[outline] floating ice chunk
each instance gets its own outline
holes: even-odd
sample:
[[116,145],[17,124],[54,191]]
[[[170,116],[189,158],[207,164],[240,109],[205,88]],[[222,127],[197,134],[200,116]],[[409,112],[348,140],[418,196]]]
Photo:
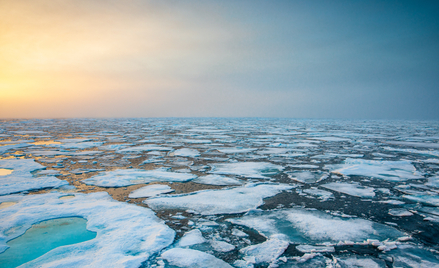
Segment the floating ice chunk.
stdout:
[[393,263],[393,267],[407,267],[426,268],[439,267],[439,258],[435,254],[431,252],[426,249],[418,248],[412,245],[407,244],[403,244],[398,246],[398,248],[391,251],[389,255],[393,257],[394,262]]
[[402,205],[406,203],[398,200],[383,200],[381,201],[377,201],[380,203],[395,205]]
[[325,168],[330,169],[332,173],[344,175],[358,175],[370,177],[378,178],[391,181],[403,181],[411,179],[418,179],[422,178],[421,174],[417,172],[414,166],[408,161],[386,161],[368,160],[347,158],[342,164],[336,165],[326,165]]
[[270,239],[260,244],[253,245],[241,249],[239,253],[245,254],[244,259],[249,263],[259,264],[260,263],[272,263],[276,261],[279,257],[286,250],[289,245],[289,242],[282,239],[274,238],[270,238]]
[[331,183],[325,184],[320,186],[334,191],[347,194],[353,196],[365,198],[372,198],[375,196],[374,189],[375,188],[364,186],[359,185],[361,184],[355,183],[351,183],[333,182],[335,183]]
[[185,209],[203,215],[228,214],[245,212],[251,209],[254,209],[263,204],[263,198],[274,196],[282,191],[291,189],[293,186],[282,184],[249,184],[244,186],[225,190],[204,190],[189,194],[161,197],[154,197],[143,201],[150,207],[155,210],[166,209]]
[[414,214],[409,211],[405,209],[401,208],[397,208],[395,209],[391,209],[389,210],[389,214],[393,216],[400,216],[398,217],[405,216],[411,216]]
[[402,145],[412,147],[417,147],[430,148],[439,149],[439,143],[425,142],[416,142],[398,141],[387,141],[386,143],[394,145]]
[[88,185],[94,185],[104,187],[120,187],[132,185],[139,184],[154,182],[184,182],[189,181],[196,178],[196,175],[184,173],[172,172],[166,170],[166,169],[161,168],[154,170],[147,170],[135,169],[119,170],[104,172],[88,179],[82,180],[82,182]]
[[174,148],[161,146],[154,144],[146,144],[148,145],[143,145],[131,147],[126,148],[115,151],[118,153],[136,153],[146,151],[170,151]]
[[211,255],[197,250],[178,248],[175,248],[168,250],[160,256],[165,260],[171,265],[183,268],[191,268],[195,267],[200,268],[209,268],[213,267],[218,268],[233,268],[229,264]]
[[235,236],[242,237],[246,237],[249,235],[244,232],[238,229],[234,228],[232,231],[232,235]]
[[196,157],[200,155],[200,153],[199,151],[195,149],[183,148],[184,149],[179,149],[170,154],[174,155],[173,156],[192,157]]
[[134,191],[129,194],[129,198],[137,198],[150,197],[162,194],[169,193],[174,191],[170,186],[166,185],[155,184],[153,185],[149,185],[138,189]]
[[10,174],[6,175],[0,176],[0,195],[3,195],[25,191],[32,190],[47,188],[54,188],[59,187],[64,185],[68,185],[68,181],[60,180],[53,176],[46,176],[34,177],[31,172],[44,169],[46,168],[32,159],[8,159],[6,160],[0,160],[0,168],[8,169],[13,170]]
[[308,138],[314,140],[318,140],[330,142],[338,142],[351,141],[350,139],[344,138],[335,137],[327,136],[328,137],[324,137]]
[[267,148],[265,149],[256,153],[261,154],[265,154],[274,155],[285,154],[295,149],[281,148]]
[[103,145],[103,142],[93,142],[89,141],[91,142],[71,142],[59,144],[51,144],[46,146],[48,146],[57,148],[68,149],[86,149],[96,147]]
[[426,195],[420,194],[418,195],[403,195],[402,197],[409,200],[421,203],[439,207],[439,196],[437,195],[430,195],[424,194]]
[[223,153],[229,154],[242,153],[246,153],[251,152],[257,150],[257,148],[250,148],[234,147],[231,147],[227,148],[218,148],[217,150]]
[[31,145],[24,143],[20,143],[22,144],[12,144],[8,145],[0,146],[0,154],[2,154],[8,151],[9,150],[13,150],[22,148],[30,146]]
[[180,141],[182,141],[182,142],[190,144],[208,144],[213,142],[211,140],[201,139],[184,139]]
[[396,239],[404,234],[391,227],[363,219],[347,218],[338,216],[334,216],[320,211],[310,211],[302,209],[282,209],[284,210],[264,211],[252,211],[240,218],[234,218],[226,220],[233,223],[246,226],[254,229],[267,238],[280,234],[285,235],[290,243],[316,243],[346,241],[361,242],[367,239]]
[[282,171],[284,168],[281,166],[270,163],[264,162],[239,162],[235,163],[227,163],[215,164],[210,172],[210,173],[228,175],[234,175],[252,178],[257,178],[264,179],[269,178],[266,176],[274,175]]
[[324,201],[335,198],[334,197],[334,195],[330,192],[324,190],[318,189],[314,187],[309,188],[311,189],[304,189],[303,192],[310,194],[314,196],[316,196],[320,199]]
[[191,246],[196,244],[200,244],[206,242],[206,240],[202,235],[201,231],[199,229],[195,229],[193,230],[188,232],[184,234],[184,235],[179,241],[177,244],[177,247],[182,247]]
[[428,182],[425,185],[432,187],[439,188],[439,176],[436,176],[428,178]]
[[[337,263],[342,266],[339,267],[346,267],[365,268],[385,268],[387,267],[386,263],[382,260],[373,258],[359,258],[355,256],[351,257],[343,258],[337,258]],[[338,267],[340,266],[335,266]]]
[[66,217],[81,217],[87,220],[87,229],[98,233],[96,238],[82,243],[55,248],[39,258],[27,263],[22,267],[138,267],[151,256],[173,243],[175,232],[164,224],[150,209],[115,201],[106,193],[102,193],[84,194],[75,193],[75,198],[65,199],[59,199],[66,194],[53,193],[34,195],[13,195],[0,197],[0,202],[17,202],[16,204],[0,211],[0,253],[7,249],[6,242],[20,236],[35,223],[50,219]]
[[418,154],[422,155],[439,157],[439,151],[435,150],[425,150],[407,149],[402,149],[387,147],[382,148],[389,151],[391,151],[400,152],[412,154]]
[[235,246],[226,242],[217,240],[212,240],[210,243],[214,250],[218,252],[228,252],[235,249]]
[[316,169],[320,167],[316,165],[313,165],[301,164],[299,165],[288,165],[288,167],[298,168],[305,169]]
[[296,249],[303,253],[308,253],[325,252],[335,252],[335,248],[332,246],[320,246],[302,245],[298,245],[300,246],[296,246]]
[[300,172],[289,172],[287,173],[289,178],[296,181],[303,183],[315,183],[324,179],[328,177],[328,174],[318,171],[302,171]]
[[241,185],[242,181],[237,179],[219,175],[208,175],[206,176],[202,176],[197,178],[193,180],[193,182],[201,184],[214,185],[224,186],[229,185]]

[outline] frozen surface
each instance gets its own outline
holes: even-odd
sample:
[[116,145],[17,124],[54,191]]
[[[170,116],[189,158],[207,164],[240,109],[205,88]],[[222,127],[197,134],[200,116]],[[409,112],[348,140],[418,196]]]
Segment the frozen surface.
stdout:
[[337,192],[338,192],[347,194],[353,196],[365,198],[373,198],[375,195],[374,188],[365,186],[361,186],[360,184],[356,183],[348,183],[336,182],[334,183],[330,183],[322,185],[320,186]]
[[59,179],[53,176],[43,176],[35,177],[31,172],[45,169],[45,167],[31,159],[9,159],[5,160],[0,160],[0,168],[13,170],[11,174],[0,176],[0,195],[4,195],[14,193],[31,190],[41,189],[48,188],[54,188],[59,187],[64,185],[68,185],[68,182]]
[[273,196],[284,190],[288,190],[294,187],[284,184],[249,184],[244,186],[225,190],[206,190],[200,191],[190,194],[174,196],[158,197],[151,198],[143,201],[154,210],[169,209],[175,209],[188,210],[192,212],[204,215],[227,214],[246,212],[263,204],[263,198]]
[[188,232],[184,234],[184,236],[178,241],[177,246],[180,247],[184,247],[191,246],[196,244],[200,244],[206,242],[206,241],[202,235],[201,231],[199,229],[195,229],[193,230]]
[[0,210],[0,252],[7,250],[6,242],[21,235],[35,223],[50,219],[66,217],[81,217],[87,220],[87,229],[98,233],[96,238],[82,243],[56,248],[37,259],[25,264],[23,267],[37,267],[43,265],[47,267],[79,267],[83,266],[104,267],[137,267],[151,256],[172,243],[175,232],[168,227],[148,209],[115,201],[106,193],[82,194],[76,193],[74,198],[66,199],[59,199],[66,194],[55,193],[23,196],[15,195],[0,197],[0,202],[17,202],[16,204],[7,208]]
[[269,178],[267,176],[275,175],[280,172],[284,169],[282,166],[270,163],[264,162],[240,162],[236,163],[227,163],[217,164],[213,165],[211,173],[217,174],[228,175],[234,175],[251,178],[265,179]]
[[165,260],[171,265],[184,268],[191,268],[195,267],[204,268],[209,268],[213,267],[222,268],[233,268],[229,264],[211,255],[197,250],[178,248],[175,248],[168,250],[160,256]]
[[104,187],[120,187],[138,184],[154,182],[184,182],[189,181],[196,178],[196,175],[184,173],[171,172],[166,169],[147,170],[135,169],[129,169],[125,170],[117,170],[103,173],[81,181],[89,185],[94,185]]
[[242,181],[237,179],[219,175],[208,175],[206,176],[202,176],[197,178],[192,181],[200,184],[215,185],[225,186],[230,185],[241,185]]
[[166,185],[155,184],[153,185],[149,185],[138,189],[134,191],[129,194],[129,198],[137,198],[150,197],[166,193],[169,193],[174,191],[170,186]]
[[275,262],[280,255],[286,250],[289,245],[289,242],[282,239],[272,238],[262,243],[254,245],[241,249],[239,253],[245,254],[244,259],[248,263],[258,264],[261,263],[270,263]]
[[210,243],[214,250],[218,252],[228,252],[235,249],[235,246],[226,242],[217,240],[212,240]]
[[311,187],[313,188],[305,189],[302,191],[304,192],[311,195],[315,196],[324,201],[335,198],[334,197],[334,195],[330,192],[323,190],[315,188]]
[[229,219],[232,223],[246,226],[256,230],[267,238],[280,234],[286,237],[289,242],[296,243],[313,243],[347,241],[361,242],[367,239],[375,239],[384,240],[388,238],[395,239],[404,234],[390,227],[373,222],[368,220],[352,218],[346,218],[329,215],[323,212],[317,211],[310,211],[299,209],[285,209],[268,212],[250,213],[241,218]]
[[195,149],[183,148],[184,149],[179,149],[175,151],[172,153],[174,156],[191,157],[196,157],[200,155],[200,153],[199,151]]
[[338,165],[328,165],[324,168],[330,169],[332,173],[340,174],[346,176],[353,175],[357,175],[382,179],[392,181],[403,181],[413,179],[417,179],[422,178],[421,174],[417,172],[414,166],[408,161],[401,160],[399,161],[388,161],[368,160],[348,158],[342,164]]

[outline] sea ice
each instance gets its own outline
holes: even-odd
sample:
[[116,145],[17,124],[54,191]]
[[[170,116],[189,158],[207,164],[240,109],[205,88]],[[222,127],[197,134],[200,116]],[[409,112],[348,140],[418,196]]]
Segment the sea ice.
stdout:
[[224,186],[231,185],[241,185],[242,181],[237,179],[219,175],[208,175],[206,176],[201,176],[193,180],[192,182],[199,183],[199,184],[214,185]]
[[129,194],[129,198],[139,198],[150,197],[166,193],[169,193],[174,191],[172,188],[167,185],[153,184],[155,185],[149,185],[138,189],[134,191]]
[[186,148],[181,148],[183,149],[179,149],[171,153],[171,155],[175,156],[188,157],[196,157],[200,155],[200,152],[198,150]]
[[235,163],[226,163],[216,164],[212,166],[210,173],[226,175],[234,175],[246,177],[250,178],[265,179],[269,176],[277,174],[283,170],[284,168],[281,166],[266,162],[239,162]]
[[64,185],[68,185],[68,181],[61,180],[53,176],[44,176],[34,177],[31,172],[42,170],[46,168],[32,159],[7,159],[3,160],[0,160],[0,168],[9,169],[13,169],[12,173],[6,175],[0,176],[0,195],[3,195],[25,191],[32,190],[47,188],[54,188],[59,187]]
[[211,267],[220,268],[233,268],[229,264],[209,254],[196,250],[180,248],[173,248],[162,253],[161,257],[165,260],[171,265],[183,268],[191,268],[195,267],[200,268],[213,268]]
[[282,239],[275,238],[271,238],[266,241],[260,244],[252,245],[244,248],[240,250],[240,253],[245,254],[244,259],[248,263],[258,264],[261,263],[272,263],[276,261],[279,257],[286,250],[289,245],[289,242]]
[[228,252],[235,249],[235,246],[226,242],[217,240],[212,240],[210,243],[214,250],[218,252]]
[[311,195],[316,196],[320,199],[324,201],[335,198],[334,197],[334,195],[330,192],[324,190],[318,189],[314,187],[312,187],[308,189],[304,189],[303,192],[304,192]]
[[353,196],[365,198],[373,198],[375,195],[374,188],[365,186],[361,186],[361,185],[357,183],[353,183],[333,182],[335,183],[331,183],[320,185],[320,186],[334,191],[347,194]]
[[86,194],[75,193],[74,198],[60,199],[66,194],[54,193],[22,196],[18,195],[0,196],[0,202],[18,202],[12,206],[0,210],[0,252],[6,251],[7,247],[6,242],[20,236],[35,223],[50,219],[68,217],[81,217],[87,220],[87,229],[97,233],[96,238],[85,242],[56,248],[36,259],[23,265],[22,267],[128,267],[137,268],[147,259],[172,243],[174,238],[175,232],[166,225],[149,209],[113,200],[106,192]]
[[325,168],[331,170],[332,173],[348,176],[351,175],[357,175],[378,178],[391,181],[403,181],[413,179],[418,179],[422,178],[421,174],[417,172],[414,166],[408,161],[403,160],[399,161],[386,161],[368,160],[347,158],[342,164],[332,165],[326,165]]
[[135,146],[122,149],[115,151],[118,153],[137,153],[147,151],[170,151],[174,148],[168,147],[164,147],[159,145],[153,144],[147,144],[145,145]]
[[361,242],[367,239],[378,239],[382,240],[389,239],[396,239],[404,234],[391,227],[363,219],[347,218],[332,215],[319,211],[310,211],[302,209],[281,209],[283,210],[265,211],[252,211],[240,218],[234,218],[226,220],[233,223],[246,226],[254,229],[267,238],[280,234],[284,235],[290,243],[316,243],[346,241]]
[[263,204],[263,198],[274,196],[282,191],[291,189],[293,186],[282,184],[247,184],[245,186],[222,190],[206,190],[195,192],[190,194],[156,197],[151,198],[144,201],[150,207],[155,210],[168,209],[184,209],[196,213],[204,215],[229,214],[245,212],[251,209],[254,209]]
[[393,216],[400,216],[398,217],[407,216],[412,216],[413,214],[413,213],[405,209],[401,208],[397,208],[395,209],[391,209],[389,210],[389,214]]
[[206,240],[202,235],[201,231],[199,229],[195,229],[193,230],[188,232],[184,234],[184,235],[178,242],[176,246],[179,247],[184,247],[191,246],[196,244],[200,244],[206,242]]
[[166,170],[168,169],[160,168],[155,170],[129,169],[118,170],[106,172],[99,174],[88,179],[82,180],[82,182],[88,185],[94,185],[102,187],[120,187],[132,185],[139,184],[154,182],[184,182],[189,181],[196,178],[196,175],[184,173],[172,172]]
[[312,171],[314,172],[308,171],[303,171],[299,172],[289,172],[287,173],[289,178],[296,181],[303,183],[309,184],[310,183],[315,183],[320,181],[328,177],[328,174],[318,171]]

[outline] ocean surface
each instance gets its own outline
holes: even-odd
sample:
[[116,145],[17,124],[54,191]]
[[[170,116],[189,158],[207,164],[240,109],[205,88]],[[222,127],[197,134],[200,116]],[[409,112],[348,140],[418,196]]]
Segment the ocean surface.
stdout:
[[84,119],[0,120],[0,267],[154,267],[439,267],[439,121],[332,120],[227,118],[127,118],[121,119]]

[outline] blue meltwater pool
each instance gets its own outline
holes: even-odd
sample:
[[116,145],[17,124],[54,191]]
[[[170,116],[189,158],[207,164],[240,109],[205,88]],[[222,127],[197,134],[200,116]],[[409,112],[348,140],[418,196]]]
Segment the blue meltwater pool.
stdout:
[[67,218],[61,218],[48,220],[35,224],[21,236],[8,242],[7,245],[10,247],[4,252],[0,254],[0,267],[6,268],[18,266],[35,259],[43,255],[51,250],[61,246],[69,245],[83,242],[92,239],[96,237],[96,232],[93,232],[86,229],[86,220],[79,217],[71,217]]

